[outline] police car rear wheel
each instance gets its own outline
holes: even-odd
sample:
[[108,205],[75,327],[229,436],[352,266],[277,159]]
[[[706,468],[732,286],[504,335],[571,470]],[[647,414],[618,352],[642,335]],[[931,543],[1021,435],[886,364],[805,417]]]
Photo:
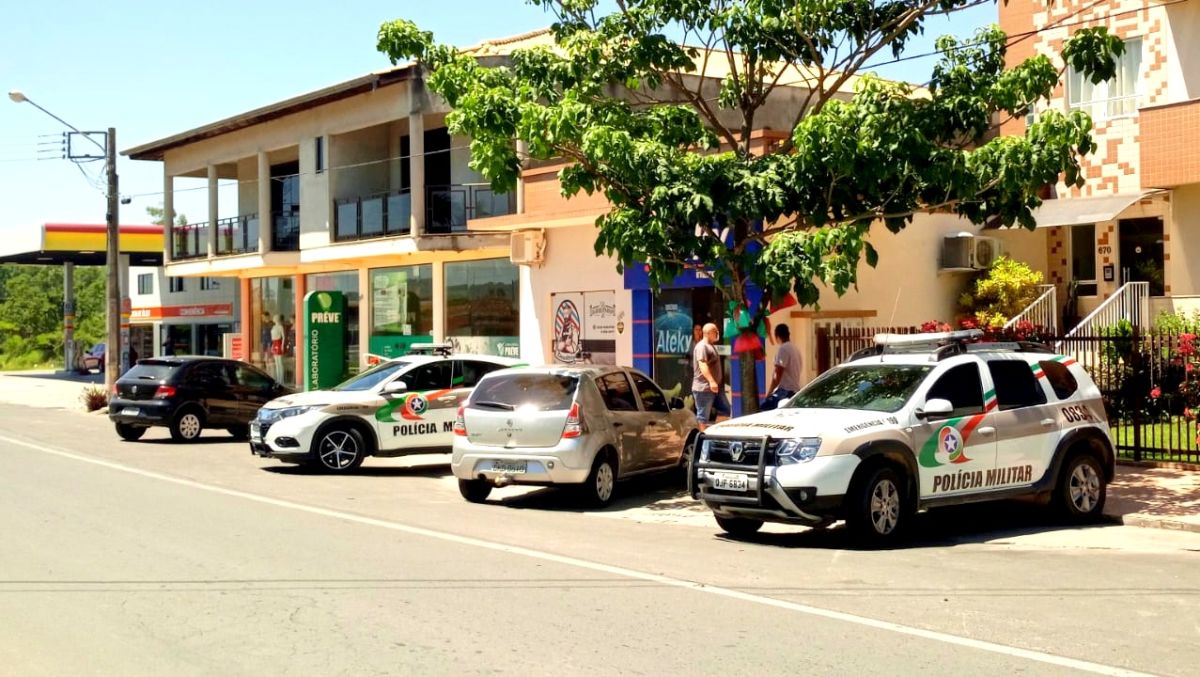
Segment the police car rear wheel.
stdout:
[[1057,489],[1058,507],[1067,518],[1073,521],[1085,521],[1098,518],[1101,514],[1106,500],[1106,482],[1099,461],[1091,453],[1084,453],[1073,457],[1063,466]]
[[484,480],[466,480],[460,479],[458,482],[460,493],[465,500],[472,503],[484,503],[492,490],[492,484]]
[[124,440],[129,441],[138,441],[145,433],[147,428],[121,423],[115,423],[116,433]]
[[763,525],[763,521],[749,518],[733,517],[723,517],[714,515],[715,520],[720,528],[727,533],[736,537],[747,537],[752,535],[759,531]]
[[192,441],[199,437],[203,429],[203,420],[201,414],[191,407],[182,411],[175,417],[170,426],[170,431],[172,438],[176,441]]
[[361,465],[365,456],[365,443],[360,433],[352,428],[335,428],[326,431],[319,437],[316,447],[316,457],[321,469],[334,472],[346,472],[355,469]]
[[899,473],[886,465],[867,471],[863,481],[857,484],[857,489],[847,510],[847,524],[856,537],[869,543],[883,543],[896,538],[904,525],[906,516],[906,497],[904,493],[904,483]]

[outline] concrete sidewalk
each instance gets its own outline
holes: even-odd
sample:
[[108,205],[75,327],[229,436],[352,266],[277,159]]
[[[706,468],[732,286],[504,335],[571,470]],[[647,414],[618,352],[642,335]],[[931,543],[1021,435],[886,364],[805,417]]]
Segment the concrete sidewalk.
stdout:
[[[1114,482],[1109,487],[1106,514],[1122,521],[1125,525],[1200,532],[1200,471],[1118,464]],[[50,371],[23,371],[19,372],[0,372],[0,402],[41,408],[60,409],[83,413],[84,409],[80,396],[85,387],[103,385],[103,374],[80,375],[55,373]],[[634,510],[647,521],[658,521],[708,526],[711,521],[709,511],[696,501],[685,496],[666,498]]]
[[103,374],[89,374],[85,375],[41,370],[39,371],[18,371],[0,372],[0,402],[41,408],[62,409],[84,412],[85,408],[80,396],[86,387],[103,387],[104,379]]

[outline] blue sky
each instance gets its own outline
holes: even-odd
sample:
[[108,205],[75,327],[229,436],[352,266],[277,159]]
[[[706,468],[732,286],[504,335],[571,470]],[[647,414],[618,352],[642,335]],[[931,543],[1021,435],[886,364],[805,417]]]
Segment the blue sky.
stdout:
[[[116,128],[121,150],[388,66],[386,59],[374,50],[379,23],[401,17],[413,20],[444,42],[466,46],[487,38],[514,34],[548,25],[551,17],[519,0],[358,1],[344,2],[300,0],[289,3],[216,0],[205,2],[88,2],[65,0],[54,2],[9,2],[0,29],[0,88],[18,91],[82,130]],[[3,97],[0,110],[0,233],[48,222],[104,222],[104,197],[68,160],[37,160],[41,142],[57,143],[61,125],[28,104],[15,105]],[[131,205],[122,205],[122,223],[146,223],[145,207],[161,203],[161,164],[120,159],[121,194],[135,196]],[[934,20],[908,53],[930,52],[934,38],[947,32],[962,36],[996,20],[996,6],[985,5],[948,19]],[[886,67],[880,74],[924,83],[934,60],[925,58]],[[177,209],[203,221],[202,191],[177,198]],[[101,176],[102,162],[85,167],[94,179]]]

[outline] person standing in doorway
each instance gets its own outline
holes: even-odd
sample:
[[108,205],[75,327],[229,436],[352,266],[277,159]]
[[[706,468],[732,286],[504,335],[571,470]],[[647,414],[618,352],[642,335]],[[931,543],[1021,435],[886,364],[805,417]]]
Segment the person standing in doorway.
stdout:
[[264,311],[262,315],[260,327],[260,350],[262,357],[262,361],[264,368],[270,370],[272,363],[272,331],[274,324],[271,320],[270,315]]
[[709,424],[716,421],[717,416],[728,416],[731,411],[730,405],[725,395],[721,360],[715,346],[719,339],[719,330],[715,324],[709,323],[702,327],[702,340],[692,347],[693,375],[692,390],[695,401],[699,430],[704,431]]
[[787,325],[781,323],[774,328],[774,335],[780,344],[774,360],[774,368],[768,389],[768,395],[762,404],[761,411],[767,411],[777,408],[780,402],[790,399],[800,388],[801,370],[801,358],[798,350],[790,340],[790,331]]
[[164,331],[165,337],[162,344],[162,356],[172,356],[176,355],[173,337],[170,328],[168,328]]

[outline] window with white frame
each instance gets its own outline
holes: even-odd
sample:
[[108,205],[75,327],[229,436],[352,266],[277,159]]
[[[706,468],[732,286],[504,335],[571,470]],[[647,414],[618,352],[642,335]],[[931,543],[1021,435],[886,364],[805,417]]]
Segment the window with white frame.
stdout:
[[173,293],[184,292],[184,278],[178,277],[168,277],[169,285],[169,291]]
[[138,274],[137,279],[138,294],[153,294],[153,275],[151,272],[146,274]]
[[1140,93],[1141,85],[1139,74],[1142,57],[1142,37],[1125,39],[1125,51],[1117,61],[1116,74],[1112,79],[1094,84],[1080,72],[1068,66],[1068,101],[1070,110],[1079,109],[1089,113],[1094,121],[1135,114],[1140,104]]

